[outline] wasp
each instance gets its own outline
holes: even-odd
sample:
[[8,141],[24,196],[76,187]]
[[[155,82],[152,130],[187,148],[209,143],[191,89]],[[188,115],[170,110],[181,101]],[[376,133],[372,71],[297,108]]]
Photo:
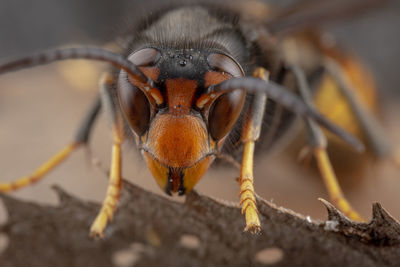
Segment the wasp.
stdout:
[[[263,16],[250,16],[236,9],[208,3],[173,5],[154,13],[130,29],[119,53],[96,47],[82,47],[57,49],[1,64],[0,74],[49,63],[60,60],[83,59],[109,62],[113,67],[101,76],[99,96],[81,123],[73,140],[30,175],[8,183],[0,183],[0,190],[4,192],[13,191],[38,181],[67,158],[74,151],[88,143],[91,131],[100,110],[104,108],[110,122],[113,139],[109,184],[103,204],[90,229],[91,236],[102,237],[108,222],[112,219],[118,204],[121,188],[121,147],[124,142],[133,140],[160,188],[166,193],[183,195],[189,193],[217,158],[240,161],[239,185],[240,205],[245,218],[245,231],[257,232],[261,230],[257,209],[254,185],[253,164],[255,151],[268,150],[290,131],[293,122],[298,116],[303,119],[308,138],[308,146],[315,159],[332,201],[349,217],[356,220],[362,219],[347,201],[341,190],[327,152],[327,142],[344,142],[357,152],[365,150],[365,144],[381,157],[390,154],[386,140],[372,113],[375,104],[370,96],[375,91],[366,70],[352,57],[343,53],[336,47],[325,43],[312,28],[316,21],[328,19],[347,10],[362,9],[366,4],[355,1],[350,5],[336,4],[322,8],[296,8]],[[333,109],[351,115],[350,123],[343,120]],[[331,91],[339,92],[340,97],[336,99],[329,97]],[[328,95],[330,101],[323,100]]]

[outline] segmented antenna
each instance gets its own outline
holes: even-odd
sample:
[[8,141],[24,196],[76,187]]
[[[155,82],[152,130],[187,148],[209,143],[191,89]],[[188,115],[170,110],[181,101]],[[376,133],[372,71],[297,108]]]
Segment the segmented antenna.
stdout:
[[331,122],[322,115],[315,109],[306,105],[301,99],[284,87],[270,81],[268,83],[259,79],[251,77],[246,77],[242,78],[233,78],[216,85],[214,85],[212,89],[216,92],[228,92],[239,89],[243,89],[250,93],[265,92],[269,98],[280,104],[286,108],[301,116],[310,118],[337,136],[360,152],[364,151],[365,149],[364,145],[356,138]]
[[71,48],[59,49],[43,52],[6,63],[0,65],[0,74],[15,71],[22,69],[50,63],[55,61],[73,59],[84,59],[108,62],[119,68],[124,70],[131,75],[135,77],[140,81],[144,83],[152,83],[152,81],[133,63],[119,54],[101,48],[91,47],[82,47],[78,48]]

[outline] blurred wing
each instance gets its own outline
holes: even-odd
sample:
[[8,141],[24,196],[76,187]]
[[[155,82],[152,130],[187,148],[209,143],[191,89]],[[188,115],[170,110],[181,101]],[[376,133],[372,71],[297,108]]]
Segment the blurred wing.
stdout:
[[288,8],[284,9],[279,13],[271,18],[268,18],[265,22],[267,29],[273,34],[285,34],[303,30],[309,28],[336,21],[349,18],[356,15],[360,15],[376,8],[381,7],[390,2],[390,0],[306,0],[308,1],[303,1]]

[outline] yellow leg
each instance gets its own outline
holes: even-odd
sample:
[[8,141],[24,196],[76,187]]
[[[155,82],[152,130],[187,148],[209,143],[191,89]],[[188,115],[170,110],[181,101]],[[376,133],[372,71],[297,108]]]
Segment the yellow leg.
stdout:
[[246,224],[245,231],[250,231],[255,233],[260,232],[261,228],[260,225],[260,221],[258,215],[258,211],[256,206],[256,202],[253,183],[254,180],[253,175],[253,164],[254,146],[254,142],[250,141],[245,143],[241,168],[241,173],[239,181],[240,187],[240,202],[242,214],[245,214]]
[[29,176],[22,177],[13,182],[5,183],[0,183],[0,192],[8,192],[17,190],[36,182],[42,179],[48,173],[66,159],[79,145],[78,143],[72,143],[63,148],[62,150],[51,158],[37,169]]
[[119,201],[121,185],[121,139],[117,135],[114,130],[114,141],[112,149],[111,169],[110,171],[109,184],[107,190],[106,196],[99,213],[95,219],[91,227],[90,232],[91,237],[104,237],[104,231],[107,225],[108,221],[112,220]]
[[350,205],[344,196],[342,191],[338,183],[337,179],[326,151],[326,149],[322,148],[314,148],[314,155],[317,161],[318,167],[322,176],[330,197],[331,199],[344,214],[351,219],[357,221],[365,221]]
[[[242,214],[245,215],[246,224],[245,231],[250,231],[257,234],[261,229],[256,202],[254,188],[253,164],[255,141],[259,138],[262,122],[266,100],[266,96],[263,92],[255,96],[254,100],[251,104],[246,118],[243,127],[241,139],[244,144],[244,148],[240,173],[239,183],[240,187],[240,203]],[[257,68],[254,72],[253,76],[266,81],[268,80],[268,72],[262,68]]]
[[[308,118],[305,118],[306,126],[310,147],[316,159],[318,166],[320,172],[331,199],[345,215],[347,215],[350,219],[358,221],[364,221],[364,219],[353,209],[345,198],[338,183],[337,179],[326,151],[327,143],[327,139],[317,124]],[[307,105],[313,108],[312,93],[304,73],[298,66],[291,66],[292,71],[297,81],[300,95]]]

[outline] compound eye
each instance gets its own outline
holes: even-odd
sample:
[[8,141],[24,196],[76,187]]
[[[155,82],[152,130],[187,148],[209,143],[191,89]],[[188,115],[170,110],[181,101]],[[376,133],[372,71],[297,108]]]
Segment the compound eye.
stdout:
[[240,65],[232,58],[224,54],[217,53],[213,53],[209,55],[208,54],[207,60],[211,68],[218,71],[222,72],[226,72],[233,76],[234,77],[240,77],[244,76],[244,73]]
[[[231,92],[223,94],[216,99],[214,101],[210,109],[208,120],[209,131],[212,138],[217,141],[226,136],[235,124],[240,114],[244,104],[245,96],[245,90],[235,90]],[[216,53],[208,55],[207,59],[210,67],[215,70],[221,72],[225,72],[234,77],[243,77],[244,73],[239,64],[232,58],[223,54]]]
[[156,49],[152,48],[144,48],[142,49],[137,51],[129,55],[128,59],[136,65],[139,66],[151,66],[155,64],[160,58],[161,56],[160,52]]
[[118,85],[118,91],[119,101],[126,119],[130,127],[136,134],[140,136],[144,134],[148,128],[149,123],[150,119],[150,105],[148,100],[144,93],[137,87],[131,84],[125,71],[121,71],[119,76]]
[[220,96],[215,100],[210,109],[208,120],[209,130],[212,138],[217,141],[221,139],[227,135],[232,128],[236,122],[240,114],[244,104],[245,96],[245,90],[236,90],[231,92],[224,94]]

